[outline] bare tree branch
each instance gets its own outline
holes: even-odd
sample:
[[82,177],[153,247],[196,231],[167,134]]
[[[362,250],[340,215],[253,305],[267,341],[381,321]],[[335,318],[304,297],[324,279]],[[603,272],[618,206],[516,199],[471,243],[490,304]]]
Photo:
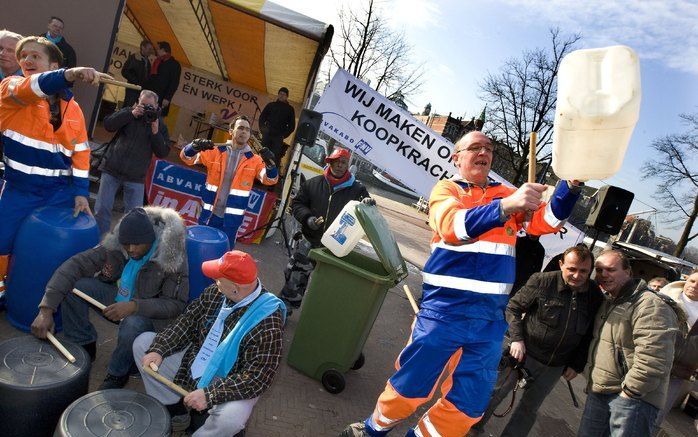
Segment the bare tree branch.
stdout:
[[554,111],[557,93],[557,75],[562,58],[571,51],[581,36],[577,34],[563,37],[559,29],[550,29],[551,48],[547,49],[537,49],[526,51],[518,58],[507,60],[498,73],[489,73],[480,84],[481,96],[488,106],[488,118],[485,128],[487,134],[503,143],[509,152],[500,151],[499,155],[512,173],[511,182],[518,186],[526,169],[529,150],[529,132],[534,131],[539,133],[536,151],[537,160],[541,161],[550,157],[549,149],[552,142]]
[[[680,114],[681,119],[688,126],[688,131],[682,134],[674,134],[661,137],[653,141],[651,147],[655,152],[652,158],[645,161],[641,169],[643,173],[643,179],[657,179],[661,181],[658,185],[654,196],[662,205],[669,214],[669,218],[663,221],[670,223],[685,223],[681,236],[676,246],[675,255],[680,256],[689,242],[697,236],[690,234],[698,216],[698,167],[690,167],[696,164],[696,153],[698,149],[698,113],[694,114]],[[683,213],[684,219],[675,215],[679,212]]]
[[412,49],[403,33],[392,31],[385,20],[382,11],[377,5],[375,0],[366,0],[363,4],[363,9],[347,2],[339,12],[339,28],[338,37],[330,50],[330,55],[324,68],[329,78],[337,68],[345,69],[358,78],[371,84],[376,90],[389,98],[400,95],[408,96],[414,93],[422,86],[425,73],[425,64],[412,64]]

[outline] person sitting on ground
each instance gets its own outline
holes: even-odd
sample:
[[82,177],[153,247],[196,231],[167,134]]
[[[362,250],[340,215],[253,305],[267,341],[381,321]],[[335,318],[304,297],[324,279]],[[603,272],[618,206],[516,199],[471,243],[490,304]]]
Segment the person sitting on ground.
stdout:
[[143,332],[161,329],[183,312],[188,299],[188,268],[185,241],[186,230],[183,220],[174,210],[160,207],[148,207],[132,209],[104,239],[100,245],[71,257],[58,268],[46,286],[45,294],[39,305],[39,312],[31,327],[32,333],[39,338],[46,338],[46,333],[54,328],[53,315],[61,304],[64,335],[68,340],[83,346],[94,361],[96,354],[97,333],[88,316],[89,303],[71,292],[75,288],[108,306],[101,312],[107,319],[119,323],[116,347],[109,362],[106,377],[100,389],[121,388],[126,385],[133,364],[132,345],[135,338]]
[[155,365],[161,375],[191,392],[183,398],[142,371],[146,392],[166,405],[172,416],[172,431],[179,431],[188,428],[190,418],[185,406],[200,412],[208,410],[208,416],[203,425],[193,436],[232,436],[243,429],[259,397],[270,386],[280,363],[282,351],[282,333],[285,317],[285,307],[282,301],[264,289],[258,278],[256,262],[249,254],[235,250],[226,253],[219,259],[204,262],[201,267],[204,274],[217,281],[202,293],[173,324],[160,333],[146,332],[137,338],[133,347],[134,359],[145,367]]
[[658,292],[664,287],[669,284],[669,281],[664,277],[655,277],[650,280],[647,284],[647,288],[653,291]]
[[301,225],[303,238],[298,240],[296,248],[289,261],[284,273],[286,281],[282,289],[280,297],[288,302],[293,308],[299,308],[310,275],[316,264],[307,257],[311,248],[322,247],[321,238],[325,231],[332,223],[347,203],[352,200],[363,201],[369,204],[375,204],[365,187],[359,182],[349,170],[350,153],[347,149],[335,148],[332,154],[325,159],[327,164],[323,175],[319,175],[304,182],[292,202],[292,212],[294,217]]
[[666,402],[657,419],[656,426],[657,432],[668,412],[672,409],[679,399],[683,399],[691,390],[698,378],[698,269],[694,269],[685,281],[672,282],[661,289],[661,293],[674,300],[683,313],[678,322],[684,324],[679,331],[675,345],[675,350]]

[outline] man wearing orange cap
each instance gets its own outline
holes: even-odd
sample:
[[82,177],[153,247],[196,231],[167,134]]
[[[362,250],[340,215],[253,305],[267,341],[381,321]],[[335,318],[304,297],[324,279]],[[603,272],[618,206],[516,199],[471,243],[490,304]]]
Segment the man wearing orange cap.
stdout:
[[310,179],[304,182],[292,203],[292,212],[297,221],[301,224],[303,239],[297,241],[297,246],[284,272],[286,281],[281,293],[281,297],[294,307],[299,308],[310,275],[314,267],[314,262],[308,258],[308,253],[311,248],[322,247],[321,238],[326,229],[334,220],[348,202],[352,200],[361,201],[374,205],[375,201],[370,197],[366,189],[352,174],[349,170],[350,153],[347,149],[337,148],[325,160],[327,164],[323,174]]
[[188,390],[190,394],[183,398],[142,371],[146,392],[166,405],[172,417],[172,432],[188,428],[190,418],[185,406],[200,412],[208,411],[205,423],[192,435],[196,437],[234,435],[243,429],[259,397],[271,384],[279,365],[282,352],[282,333],[286,311],[283,302],[263,288],[258,278],[256,262],[249,254],[235,250],[226,253],[219,259],[202,263],[203,274],[217,281],[202,293],[173,324],[160,333],[145,332],[134,341],[134,358],[144,366],[157,365],[162,375]]

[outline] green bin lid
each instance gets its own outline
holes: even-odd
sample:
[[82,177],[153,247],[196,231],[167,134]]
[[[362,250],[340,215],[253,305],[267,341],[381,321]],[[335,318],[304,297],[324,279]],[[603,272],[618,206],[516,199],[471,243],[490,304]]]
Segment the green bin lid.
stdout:
[[381,214],[376,206],[371,206],[360,203],[355,208],[356,215],[359,221],[375,251],[380,261],[388,273],[395,278],[396,283],[405,278],[408,274],[406,265],[401,253],[387,222]]

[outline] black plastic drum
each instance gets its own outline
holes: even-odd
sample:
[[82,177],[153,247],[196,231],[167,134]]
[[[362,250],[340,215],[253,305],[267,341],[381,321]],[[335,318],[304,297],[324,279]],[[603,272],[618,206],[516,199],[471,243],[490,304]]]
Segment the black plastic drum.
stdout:
[[60,341],[76,359],[76,363],[71,363],[49,342],[30,336],[22,336],[0,342],[0,418],[2,418],[0,434],[5,437],[23,436],[50,437],[61,414],[65,408],[88,391],[90,363],[89,357],[82,347],[66,341]]
[[61,417],[55,432],[54,437],[127,437],[150,437],[169,436],[171,423],[168,411],[159,401],[149,395],[125,389],[114,389],[94,392],[84,396],[76,401],[67,408]]

